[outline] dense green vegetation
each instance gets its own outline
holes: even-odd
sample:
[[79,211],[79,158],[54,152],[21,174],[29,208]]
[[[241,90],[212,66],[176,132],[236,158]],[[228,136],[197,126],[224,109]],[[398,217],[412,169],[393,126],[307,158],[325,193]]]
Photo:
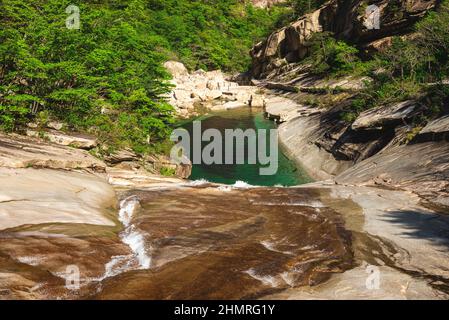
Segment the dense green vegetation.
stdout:
[[414,99],[420,101],[428,107],[426,112],[418,119],[415,125],[419,125],[429,117],[437,116],[443,113],[447,113],[446,107],[449,99],[449,86],[443,82],[449,78],[449,1],[444,1],[436,12],[431,12],[415,26],[415,33],[406,37],[394,37],[391,46],[385,51],[379,54],[371,61],[365,62],[362,70],[373,79],[366,89],[354,100],[351,111],[345,115],[347,120],[352,120],[356,114],[365,109],[378,105],[383,105],[408,99]]
[[354,98],[352,104],[342,115],[345,121],[350,122],[354,120],[360,112],[373,107],[411,99],[417,100],[429,107],[417,121],[417,126],[429,118],[449,111],[444,109],[449,101],[449,86],[443,82],[449,79],[449,1],[444,1],[436,12],[430,12],[425,18],[415,25],[415,32],[407,36],[399,36],[393,37],[391,46],[386,50],[377,54],[369,60],[362,61],[360,52],[357,48],[332,37],[332,33],[315,33],[310,40],[311,44],[309,57],[302,63],[309,64],[311,73],[336,77],[346,75],[368,76],[372,79],[364,90]]
[[292,6],[295,17],[297,18],[316,9],[326,2],[326,0],[289,0],[291,6]]
[[267,10],[255,8],[245,1],[233,0],[205,0],[199,1],[177,0],[146,0],[149,11],[149,22],[152,32],[160,36],[164,47],[177,58],[184,62],[189,69],[213,69],[220,68],[226,71],[247,71],[250,61],[249,50],[255,42],[263,38],[273,30],[285,13],[291,10],[285,6],[274,6]]
[[[36,119],[43,124],[51,119],[64,121],[71,130],[87,131],[99,137],[101,142],[111,148],[131,146],[137,152],[159,151],[171,129],[173,118],[173,108],[166,103],[163,97],[170,89],[166,81],[170,77],[161,64],[168,59],[182,60],[189,68],[222,69],[229,71],[246,69],[250,59],[247,53],[253,43],[268,33],[286,9],[275,7],[269,10],[256,9],[238,0],[191,1],[185,0],[78,1],[60,0],[2,0],[0,11],[0,130],[19,130],[28,122]],[[66,24],[66,8],[71,3],[80,8],[80,29],[67,29]]]
[[[107,0],[73,3],[80,7],[80,30],[70,30],[66,26],[68,0],[35,0],[29,3],[18,0],[2,0],[0,11],[0,129],[8,131],[21,130],[27,122],[35,121],[42,125],[51,120],[62,120],[69,130],[83,131],[96,135],[106,150],[130,146],[139,153],[162,152],[174,121],[173,109],[163,98],[170,90],[168,83],[169,76],[161,64],[168,59],[181,60],[190,69],[211,69],[220,68],[226,71],[245,71],[249,64],[248,50],[254,43],[288,20],[313,10],[322,4],[323,0],[294,0],[267,10],[255,8],[247,2],[238,0],[133,0],[129,1]],[[319,33],[312,36],[310,55],[305,61],[313,73],[340,76],[348,74],[368,75],[372,80],[366,89],[355,97],[352,104],[343,114],[344,121],[352,121],[361,111],[374,106],[412,98],[427,104],[430,115],[442,112],[449,93],[448,86],[442,82],[449,77],[449,5],[445,0],[436,12],[432,12],[415,26],[416,34],[406,37],[394,37],[391,48],[377,55],[368,61],[363,61],[357,48],[334,38],[328,33]]]
[[332,33],[328,32],[314,33],[310,40],[311,45],[310,48],[310,55],[303,61],[307,64],[310,64],[310,72],[317,74],[327,74],[337,76],[349,73],[354,73],[356,69],[361,67],[361,62],[358,56],[359,52],[358,49],[352,46],[343,41],[337,40],[332,37]]

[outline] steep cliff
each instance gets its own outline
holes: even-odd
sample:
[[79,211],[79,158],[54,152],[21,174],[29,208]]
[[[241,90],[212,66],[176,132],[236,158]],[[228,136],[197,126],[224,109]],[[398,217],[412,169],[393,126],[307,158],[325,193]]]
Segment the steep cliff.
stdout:
[[[362,185],[378,185],[415,192],[435,206],[449,207],[449,143],[449,90],[448,37],[449,7],[447,2],[429,1],[373,1],[368,4],[378,5],[380,16],[380,29],[368,29],[364,23],[366,5],[361,1],[330,1],[319,9],[284,28],[271,34],[268,39],[253,48],[253,76],[264,80],[252,82],[274,90],[278,97],[282,90],[282,98],[276,97],[268,100],[265,107],[267,115],[281,123],[279,127],[280,142],[290,156],[301,164],[310,174],[318,179],[332,179],[339,184]],[[332,68],[322,72],[314,72],[312,59],[297,63],[309,53],[311,33],[330,30],[337,37],[361,49],[377,48],[383,42],[389,41],[391,45],[374,59],[366,61],[347,59],[349,64],[372,65],[369,73],[355,68],[332,73]],[[423,19],[419,19],[433,8],[437,9]],[[414,63],[421,65],[417,77]],[[433,38],[439,31],[438,42],[434,45]],[[309,56],[315,58],[315,46]],[[332,42],[345,48],[343,42]],[[426,60],[427,53],[434,61]],[[406,60],[408,71],[402,64]]]
[[[308,39],[312,33],[324,31],[332,32],[336,38],[344,40],[356,45],[360,48],[371,49],[381,46],[384,41],[388,41],[388,37],[410,32],[410,27],[428,11],[439,4],[439,0],[376,0],[372,1],[358,0],[331,0],[315,11],[274,32],[265,40],[256,44],[250,52],[252,59],[252,75],[256,78],[265,78],[267,74],[279,65],[279,59],[285,59],[287,63],[299,61],[307,55],[309,47]],[[369,17],[367,6],[374,5],[378,7],[380,19],[379,27],[365,23]]]

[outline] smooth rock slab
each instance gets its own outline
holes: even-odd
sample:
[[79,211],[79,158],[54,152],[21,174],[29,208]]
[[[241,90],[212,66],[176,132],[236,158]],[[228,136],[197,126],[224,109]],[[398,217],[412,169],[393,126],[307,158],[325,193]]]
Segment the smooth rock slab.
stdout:
[[285,122],[299,115],[299,110],[301,106],[292,100],[287,98],[278,97],[268,99],[265,103],[265,111],[269,117],[274,117],[280,122]]
[[77,135],[73,134],[69,135],[55,130],[51,130],[40,132],[33,130],[27,130],[26,134],[31,137],[38,138],[42,135],[51,142],[57,144],[64,146],[70,146],[76,148],[85,149],[89,150],[97,146],[98,144],[96,139],[92,137],[84,135]]
[[440,118],[433,121],[426,125],[420,133],[420,134],[429,133],[436,133],[449,132],[449,116],[445,116],[445,117]]
[[383,106],[372,109],[362,112],[352,125],[352,130],[361,130],[374,128],[379,127],[399,121],[407,119],[415,115],[423,109],[423,106],[415,101],[410,100],[391,105]]
[[39,139],[29,138],[17,135],[8,135],[0,134],[0,167],[15,168],[27,168],[31,167],[69,170],[72,169],[80,169],[98,171],[103,172],[107,166],[101,161],[95,158],[86,151],[52,144],[45,142]]
[[447,299],[446,295],[433,289],[424,281],[399,272],[392,268],[383,266],[378,269],[380,276],[380,284],[378,288],[371,288],[366,286],[366,282],[369,275],[364,267],[358,267],[341,274],[335,275],[332,279],[325,283],[317,286],[298,289],[288,289],[283,292],[269,296],[264,297],[263,299],[286,300],[377,300],[410,300],[433,299]]
[[41,169],[20,169],[0,168],[0,230],[24,225],[50,223],[69,223],[90,224],[108,226],[114,226],[115,222],[107,217],[108,209],[116,208],[117,200],[114,190],[105,180],[92,174]]

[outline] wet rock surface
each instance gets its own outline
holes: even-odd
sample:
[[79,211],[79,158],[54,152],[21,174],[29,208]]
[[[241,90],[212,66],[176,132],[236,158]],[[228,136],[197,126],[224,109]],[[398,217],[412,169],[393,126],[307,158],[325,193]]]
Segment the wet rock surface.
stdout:
[[[0,286],[1,290],[0,299],[42,299],[77,298],[94,279],[100,279],[105,273],[105,264],[114,256],[129,251],[128,247],[119,241],[117,234],[121,228],[117,218],[117,200],[115,192],[102,175],[96,175],[91,173],[27,168],[0,168]],[[80,272],[82,283],[81,291],[73,291],[65,289],[66,283],[67,268],[75,264]]]
[[312,190],[295,191],[286,188],[236,189],[224,187],[186,187],[181,189],[159,190],[148,192],[132,191],[140,200],[141,209],[135,219],[136,226],[143,231],[151,258],[151,269],[129,272],[104,281],[101,292],[94,298],[109,299],[228,299],[257,298],[286,288],[317,284],[329,278],[330,274],[342,272],[352,266],[351,236],[344,229],[340,217],[334,211],[315,200],[316,192]]
[[[108,181],[114,185],[122,200],[120,208],[102,212],[107,222],[91,220],[93,211],[76,211],[79,221],[40,221],[34,218],[20,224],[0,230],[0,283],[2,299],[231,299],[252,298],[301,299],[385,299],[438,299],[447,297],[449,278],[445,265],[449,258],[447,249],[449,222],[446,218],[423,206],[420,198],[410,192],[386,190],[378,188],[317,183],[292,188],[240,187],[214,185],[204,182],[189,182],[146,175],[142,172],[111,169]],[[80,270],[80,290],[66,289],[67,268],[74,265]],[[368,266],[380,272],[380,287],[375,290],[366,286]],[[38,204],[33,206],[36,215],[43,213]],[[149,262],[146,266],[139,265],[139,257]],[[55,204],[62,205],[67,202],[55,200]],[[78,201],[89,203],[89,197]]]
[[[329,278],[331,274],[342,272],[352,266],[351,236],[343,227],[343,221],[339,215],[315,199],[317,194],[314,190],[305,190],[299,193],[286,188],[260,189],[233,189],[229,187],[184,186],[177,184],[144,191],[135,190],[124,193],[121,197],[126,198],[130,195],[139,199],[140,207],[130,221],[134,233],[138,230],[145,253],[151,261],[147,269],[131,265],[119,266],[120,271],[114,270],[122,257],[128,257],[133,254],[129,247],[122,242],[123,227],[112,214],[110,219],[117,224],[109,226],[90,223],[34,223],[0,230],[0,285],[4,290],[1,298],[8,299],[24,298],[32,299],[81,298],[122,299],[255,298],[287,288],[318,284]],[[74,291],[66,289],[67,267],[74,265],[80,270],[80,289]]]
[[[446,269],[449,220],[420,205],[420,198],[408,192],[365,187],[345,187],[333,184],[317,183],[295,188],[242,188],[206,184],[178,184],[173,182],[144,190],[121,190],[121,199],[138,199],[139,206],[130,219],[133,231],[137,231],[143,241],[141,249],[150,262],[146,268],[131,264],[120,265],[121,259],[133,256],[133,251],[123,241],[124,225],[104,226],[88,224],[45,224],[27,225],[0,231],[0,282],[3,289],[1,298],[51,299],[55,298],[110,299],[246,299],[263,298],[276,299],[447,299],[449,276]],[[66,267],[72,265],[79,266],[81,289],[73,291],[65,288]],[[368,282],[371,269],[380,275],[378,287],[372,287]]]
[[[447,218],[447,142],[443,140],[420,140],[421,132],[411,143],[401,144],[396,136],[376,154],[363,159],[354,156],[375,143],[379,136],[369,136],[367,141],[351,140],[355,132],[339,125],[332,113],[298,103],[283,103],[292,96],[286,95],[267,102],[266,112],[283,123],[279,127],[280,141],[292,157],[325,174],[332,172],[337,176],[335,181],[314,183],[300,187],[286,188],[212,185],[203,181],[191,182],[150,174],[143,166],[119,164],[110,168],[84,151],[47,143],[40,140],[13,136],[0,136],[1,160],[0,181],[0,299],[240,299],[244,298],[309,299],[448,299],[449,275],[447,271],[449,222]],[[68,290],[66,280],[73,265],[81,272],[79,290]],[[366,283],[373,269],[380,274],[379,287],[374,290]],[[429,123],[432,135],[443,126]]]

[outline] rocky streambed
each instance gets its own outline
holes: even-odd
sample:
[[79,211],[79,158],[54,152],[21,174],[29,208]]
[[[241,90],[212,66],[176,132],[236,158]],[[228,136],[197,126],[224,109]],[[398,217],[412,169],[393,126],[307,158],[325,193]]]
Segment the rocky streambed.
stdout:
[[[59,222],[40,223],[29,220],[27,224],[2,230],[0,234],[1,270],[2,299],[239,299],[272,298],[293,299],[326,298],[332,299],[353,298],[391,298],[396,299],[447,298],[447,252],[444,237],[449,221],[419,205],[419,199],[409,193],[369,188],[341,188],[334,185],[318,184],[292,188],[242,188],[204,183],[175,182],[171,183],[152,181],[145,185],[140,182],[138,189],[118,189],[122,206],[115,211],[105,211],[103,216],[108,222],[67,223]],[[380,279],[379,289],[366,287],[369,266],[378,268]],[[80,289],[68,289],[67,284],[73,265],[80,271]],[[6,203],[1,203],[2,212],[9,209]],[[72,215],[85,216],[76,210]]]
[[[317,198],[318,192],[313,189],[298,193],[288,188],[246,188],[163,179],[121,170],[112,170],[104,176],[97,173],[70,172],[51,169],[14,168],[1,170],[2,199],[0,209],[2,216],[2,229],[0,233],[0,278],[1,298],[8,299],[136,298],[140,299],[203,298],[256,298],[275,293],[287,288],[320,283],[334,273],[344,271],[353,265],[350,233],[343,226],[343,219],[332,209],[324,206]],[[79,288],[69,287],[74,270],[79,273]],[[106,176],[114,186],[105,183]],[[117,204],[116,192],[121,201]]]
[[0,176],[0,299],[7,299],[350,299],[446,299],[448,291],[448,248],[449,218],[423,203],[422,198],[411,191],[327,182],[319,182],[293,187],[258,187],[240,183],[225,185],[157,176],[137,167],[128,165],[108,166],[85,151],[57,145],[36,139],[13,136],[0,136],[1,161]]
[[[285,92],[285,84],[257,83],[273,90],[253,87],[237,87],[222,79],[210,81],[211,73],[189,74],[176,63],[171,69],[181,68],[173,95],[179,108],[200,102],[211,110],[234,109],[225,113],[210,114],[203,120],[205,128],[274,128],[261,115],[262,111],[278,124],[279,141],[284,151],[278,157],[279,173],[269,179],[261,179],[253,168],[244,165],[221,168],[193,166],[193,181],[165,177],[155,174],[160,165],[166,165],[167,159],[154,158],[141,159],[127,149],[102,160],[93,157],[88,151],[67,146],[70,137],[43,140],[37,137],[0,134],[0,299],[447,299],[449,292],[449,217],[447,213],[447,143],[445,139],[446,123],[444,117],[424,128],[413,143],[401,144],[404,132],[396,115],[414,109],[414,104],[406,104],[390,111],[381,109],[369,114],[362,114],[353,129],[342,126],[333,113],[340,106],[327,110],[301,103],[306,99],[301,92],[314,85],[314,93],[319,86],[357,87],[357,79],[332,84],[306,80],[288,85],[296,90]],[[174,167],[180,177],[189,177],[192,167]],[[382,134],[373,134],[370,123],[387,125]],[[310,176],[322,181],[310,184]],[[238,180],[251,181],[253,185]]]

